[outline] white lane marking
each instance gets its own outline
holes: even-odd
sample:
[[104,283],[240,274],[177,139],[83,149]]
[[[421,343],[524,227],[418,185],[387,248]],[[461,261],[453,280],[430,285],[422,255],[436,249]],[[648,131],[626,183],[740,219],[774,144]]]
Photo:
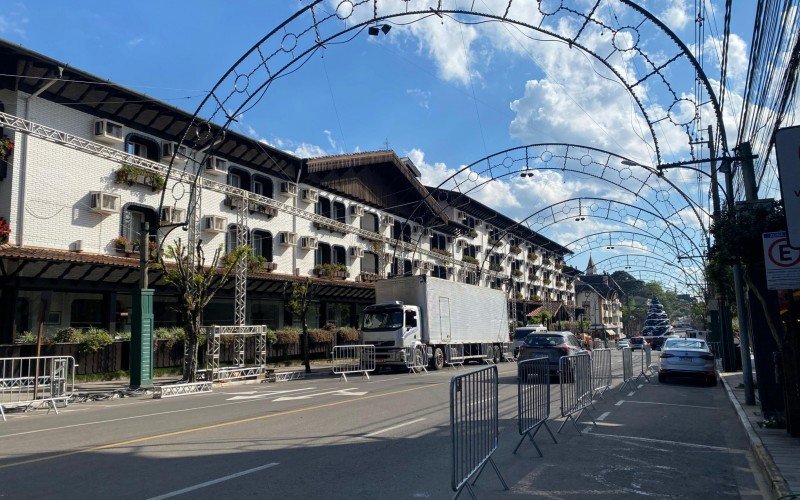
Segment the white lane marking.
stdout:
[[317,387],[308,387],[306,388],[297,389],[289,390],[274,390],[256,394],[250,395],[240,395],[229,398],[227,398],[228,401],[243,400],[265,398],[278,395],[304,391],[313,390]]
[[587,425],[581,432],[581,434],[587,434],[592,430],[592,426],[591,425]]
[[716,407],[701,406],[680,404],[668,403],[657,402],[635,401],[631,401],[621,400],[620,403],[623,402],[637,404],[646,404],[666,406],[671,406],[691,408],[700,409],[706,409],[716,410],[720,409]]
[[628,397],[630,397],[634,395],[635,393],[634,391],[630,391],[632,392],[628,393]]
[[636,387],[639,389],[641,389],[643,386],[643,384],[640,384]]
[[233,479],[279,465],[278,463],[270,463],[258,467],[242,471],[226,476],[198,484],[151,498],[150,500],[162,500],[200,489],[215,484]]
[[307,394],[296,396],[285,396],[274,399],[273,402],[287,401],[309,399],[316,396],[331,394],[341,396],[361,396],[366,395],[368,391],[356,391],[357,388],[349,388],[345,389],[341,389],[311,394]]
[[653,443],[688,447],[690,448],[705,449],[715,451],[738,452],[744,452],[744,450],[733,449],[731,448],[699,444],[657,439],[634,436],[613,435],[605,434],[598,434],[597,432],[589,434],[597,437],[624,440],[629,440]]
[[367,438],[371,437],[387,432],[403,427],[417,423],[425,420],[425,418],[419,418],[414,420],[406,422],[370,433],[359,437],[362,438]]
[[602,421],[610,415],[610,412],[605,412],[596,418],[596,421]]
[[621,406],[625,401],[626,400],[621,400],[616,403],[615,402],[615,406]]

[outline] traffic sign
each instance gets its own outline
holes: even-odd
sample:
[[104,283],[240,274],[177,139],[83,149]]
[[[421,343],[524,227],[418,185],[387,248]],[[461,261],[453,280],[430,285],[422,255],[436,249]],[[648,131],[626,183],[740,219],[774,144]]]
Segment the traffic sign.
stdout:
[[775,148],[781,192],[785,213],[789,243],[792,247],[800,248],[800,126],[779,129],[775,135]]
[[800,249],[790,246],[786,231],[763,233],[762,237],[765,263],[767,286],[770,290],[800,289]]

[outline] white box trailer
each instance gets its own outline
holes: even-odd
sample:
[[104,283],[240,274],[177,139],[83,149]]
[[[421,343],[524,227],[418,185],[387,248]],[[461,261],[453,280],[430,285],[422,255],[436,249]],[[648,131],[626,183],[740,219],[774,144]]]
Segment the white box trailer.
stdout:
[[509,342],[508,302],[505,293],[498,290],[421,275],[380,280],[375,283],[376,305],[365,308],[362,329],[365,343],[376,345],[376,359],[379,363],[398,364],[405,362],[402,353],[404,348],[418,346],[428,349],[432,368],[437,369],[442,367],[446,358],[456,352],[461,361],[472,359],[500,358],[503,344]]

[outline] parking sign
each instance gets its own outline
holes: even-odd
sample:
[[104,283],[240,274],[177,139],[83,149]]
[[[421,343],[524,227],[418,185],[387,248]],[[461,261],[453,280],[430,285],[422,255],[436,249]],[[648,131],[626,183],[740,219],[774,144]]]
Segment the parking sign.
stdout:
[[772,290],[800,289],[800,249],[790,246],[786,232],[780,232],[762,233],[766,273],[767,287]]

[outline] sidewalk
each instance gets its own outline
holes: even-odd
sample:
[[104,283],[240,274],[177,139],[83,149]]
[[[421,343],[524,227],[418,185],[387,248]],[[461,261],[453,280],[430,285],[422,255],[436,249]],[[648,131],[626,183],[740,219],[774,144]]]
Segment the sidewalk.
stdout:
[[794,493],[800,498],[800,439],[790,437],[785,429],[772,429],[762,428],[759,424],[762,420],[759,405],[751,406],[745,406],[744,390],[741,386],[743,378],[741,371],[740,372],[720,373],[720,377],[731,401],[750,439],[752,451],[762,468],[764,474],[769,483],[776,498],[782,497]]

